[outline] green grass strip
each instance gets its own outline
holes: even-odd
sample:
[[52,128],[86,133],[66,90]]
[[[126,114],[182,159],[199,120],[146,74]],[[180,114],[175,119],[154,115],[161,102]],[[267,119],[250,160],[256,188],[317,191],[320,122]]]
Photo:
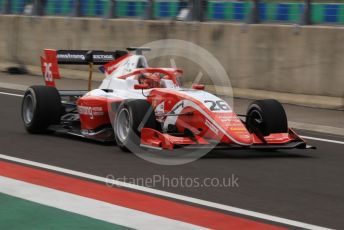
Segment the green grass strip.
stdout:
[[32,230],[43,230],[47,229],[52,230],[79,229],[92,229],[115,230],[129,229],[126,227],[109,223],[88,217],[66,211],[43,205],[25,200],[0,193],[0,229]]

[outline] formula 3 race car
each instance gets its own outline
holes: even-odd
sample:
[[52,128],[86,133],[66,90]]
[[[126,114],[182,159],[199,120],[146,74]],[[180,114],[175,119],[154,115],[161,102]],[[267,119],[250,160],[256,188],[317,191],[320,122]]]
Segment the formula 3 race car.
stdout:
[[[102,51],[68,50],[44,50],[45,56],[41,58],[43,75],[46,86],[30,86],[25,93],[22,103],[22,119],[26,130],[30,133],[42,133],[50,131],[101,141],[115,141],[119,147],[125,150],[132,150],[131,146],[135,145],[144,148],[163,150],[171,150],[186,146],[198,148],[204,147],[252,149],[291,149],[295,148],[304,149],[312,148],[288,126],[286,114],[281,104],[277,101],[272,99],[255,101],[251,103],[245,115],[237,115],[232,109],[227,102],[216,96],[205,91],[203,85],[194,85],[190,88],[183,88],[180,83],[180,78],[183,74],[182,70],[174,68],[150,68],[142,53],[149,48],[128,48],[129,52],[125,51],[106,52]],[[84,91],[72,90],[56,90],[54,79],[60,78],[59,64],[89,65],[90,69],[89,83],[91,82],[93,65],[100,65],[100,70],[105,74],[105,78],[97,89],[91,90]],[[239,116],[247,117],[244,122]]]

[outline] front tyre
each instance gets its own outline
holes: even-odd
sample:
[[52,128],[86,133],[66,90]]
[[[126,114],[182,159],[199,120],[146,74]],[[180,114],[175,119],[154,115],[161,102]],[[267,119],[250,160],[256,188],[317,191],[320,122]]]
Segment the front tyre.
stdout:
[[22,105],[21,114],[22,120],[26,129],[30,133],[42,133],[46,132],[49,126],[55,124],[59,124],[60,120],[62,104],[61,103],[61,99],[58,91],[56,88],[45,86],[31,86],[25,91],[24,97],[22,101]]
[[132,151],[137,148],[140,144],[141,133],[141,129],[145,127],[147,128],[158,129],[159,126],[156,120],[153,108],[146,100],[126,100],[118,107],[114,124],[114,129],[115,139],[119,147],[125,151]]
[[267,99],[265,100],[257,100],[251,103],[248,108],[247,112],[246,125],[250,132],[254,132],[259,131],[263,136],[267,136],[273,133],[288,133],[288,126],[287,117],[284,109],[281,103],[276,100],[272,99]]

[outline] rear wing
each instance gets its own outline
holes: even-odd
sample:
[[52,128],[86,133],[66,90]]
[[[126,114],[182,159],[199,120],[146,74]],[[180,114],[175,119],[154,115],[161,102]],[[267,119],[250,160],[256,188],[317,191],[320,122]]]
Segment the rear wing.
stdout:
[[95,65],[103,65],[115,60],[127,54],[129,52],[125,51],[120,51],[118,50],[113,52],[105,51],[101,51],[97,50],[93,51],[85,50],[57,50],[57,58],[58,64],[75,65],[87,65],[91,63]]
[[119,50],[115,51],[85,50],[62,50],[44,49],[44,57],[41,57],[41,64],[42,72],[46,85],[49,86],[55,87],[55,83],[54,79],[60,79],[59,64],[64,65],[88,65],[89,69],[88,90],[91,90],[91,85],[93,69],[93,65],[104,65],[110,62],[120,58],[128,54],[128,52]]

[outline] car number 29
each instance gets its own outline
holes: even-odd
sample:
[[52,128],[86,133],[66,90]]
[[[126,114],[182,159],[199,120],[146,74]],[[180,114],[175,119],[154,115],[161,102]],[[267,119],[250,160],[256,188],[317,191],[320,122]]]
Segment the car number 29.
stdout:
[[211,111],[226,111],[230,110],[230,108],[225,101],[221,100],[216,101],[210,100],[205,100],[204,102]]

